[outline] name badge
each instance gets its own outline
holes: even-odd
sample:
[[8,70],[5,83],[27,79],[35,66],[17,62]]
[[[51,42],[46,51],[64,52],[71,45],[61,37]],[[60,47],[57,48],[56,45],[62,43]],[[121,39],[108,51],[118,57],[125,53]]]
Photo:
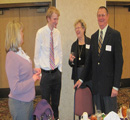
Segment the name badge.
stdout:
[[112,46],[110,45],[106,45],[106,49],[104,50],[108,51],[112,51]]
[[90,49],[90,45],[86,44],[86,49]]

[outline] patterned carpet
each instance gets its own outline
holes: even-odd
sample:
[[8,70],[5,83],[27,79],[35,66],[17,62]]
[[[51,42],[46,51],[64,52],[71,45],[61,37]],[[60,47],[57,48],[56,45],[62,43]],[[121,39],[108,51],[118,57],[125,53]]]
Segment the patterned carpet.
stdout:
[[[130,102],[130,88],[123,88],[119,90],[119,94],[117,99],[118,103],[118,108],[119,110],[120,106],[124,105],[128,106]],[[9,114],[8,103],[8,99],[6,98],[1,98],[0,101],[0,120],[12,120],[11,117],[10,112]],[[36,97],[34,101],[34,109],[36,105],[41,99],[41,97],[40,96],[36,96]]]
[[[0,120],[12,120],[9,110],[8,105],[8,98],[0,98]],[[36,98],[34,100],[34,109],[36,107],[37,103],[41,100],[41,96],[36,96]]]
[[128,107],[130,107],[129,104],[130,106],[130,88],[123,88],[119,90],[119,94],[117,98],[118,108],[119,110],[120,106],[124,105]]

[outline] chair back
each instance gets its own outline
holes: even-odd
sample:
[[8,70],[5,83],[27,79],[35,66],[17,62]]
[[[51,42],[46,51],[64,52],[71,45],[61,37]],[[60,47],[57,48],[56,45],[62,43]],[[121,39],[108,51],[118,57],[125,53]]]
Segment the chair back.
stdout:
[[90,91],[89,87],[85,87],[87,88],[78,88],[75,92],[75,115],[81,116],[84,112],[87,112],[89,116],[90,115],[93,114],[93,102],[91,90]]

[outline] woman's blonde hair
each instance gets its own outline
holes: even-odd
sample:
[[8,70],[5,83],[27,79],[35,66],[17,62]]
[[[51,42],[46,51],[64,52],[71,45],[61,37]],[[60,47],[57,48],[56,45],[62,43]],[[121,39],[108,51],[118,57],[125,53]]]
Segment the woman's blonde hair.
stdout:
[[60,14],[59,10],[55,7],[51,6],[52,7],[49,7],[46,13],[46,19],[49,18],[51,18],[52,14],[55,13],[58,15],[59,18]]
[[87,25],[86,24],[84,20],[83,19],[79,19],[74,23],[74,26],[75,28],[78,23],[81,23],[82,28],[84,28],[85,29],[84,34],[86,34]]
[[6,33],[5,44],[5,48],[6,52],[11,51],[17,52],[18,51],[18,47],[19,47],[21,43],[21,38],[22,40],[21,35],[21,31],[23,28],[23,24],[19,22],[13,21],[11,22],[9,22],[6,27]]

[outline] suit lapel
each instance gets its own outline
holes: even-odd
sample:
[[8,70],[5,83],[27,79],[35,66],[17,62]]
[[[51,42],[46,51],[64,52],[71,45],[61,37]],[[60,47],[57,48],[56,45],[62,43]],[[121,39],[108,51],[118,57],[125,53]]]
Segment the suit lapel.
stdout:
[[78,38],[76,42],[76,46],[75,50],[76,56],[74,57],[77,57],[78,51]]
[[87,51],[89,50],[86,49],[86,45],[90,45],[90,44],[86,36],[85,37],[85,57],[87,57]]
[[94,40],[95,39],[94,43],[95,45],[95,51],[98,58],[98,37],[99,33],[98,35],[99,31],[99,29],[96,33]]

